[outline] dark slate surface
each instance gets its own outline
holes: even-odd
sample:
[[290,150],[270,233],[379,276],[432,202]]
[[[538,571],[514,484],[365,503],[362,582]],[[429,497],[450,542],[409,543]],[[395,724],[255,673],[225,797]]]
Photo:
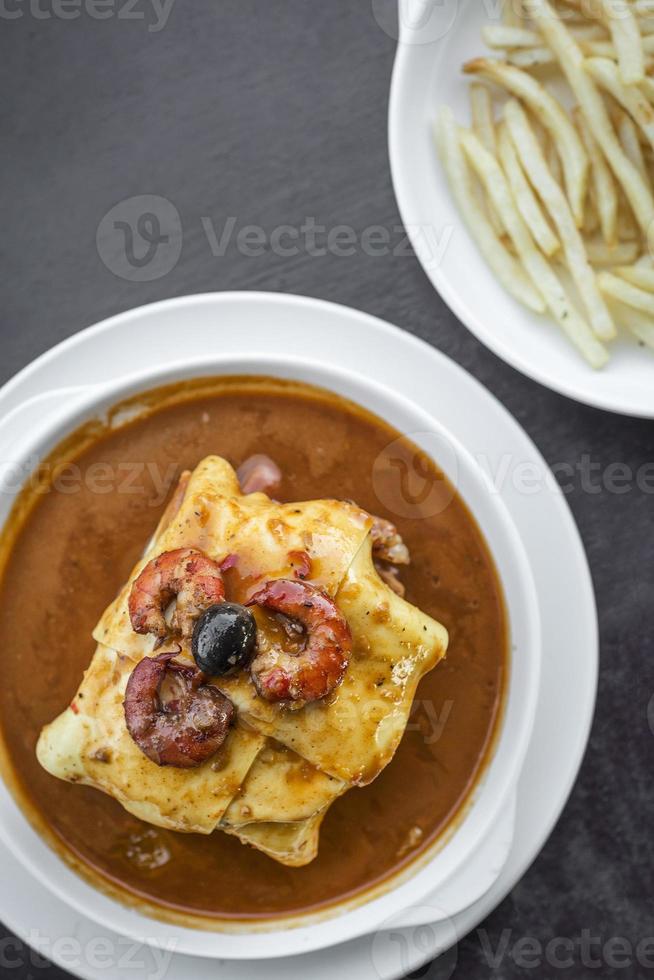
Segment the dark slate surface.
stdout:
[[[446,352],[491,389],[518,418],[551,463],[576,463],[585,455],[598,473],[617,461],[635,473],[653,458],[652,423],[611,416],[575,404],[521,377],[478,344],[446,309],[411,256],[314,254],[279,255],[269,248],[251,257],[231,243],[222,256],[213,256],[201,219],[211,219],[218,236],[228,216],[236,218],[236,230],[253,223],[271,232],[279,224],[301,225],[308,217],[327,227],[383,225],[396,244],[400,221],[391,187],[386,148],[387,96],[395,42],[377,23],[370,0],[233,0],[175,3],[166,24],[158,32],[152,6],[138,0],[128,20],[121,0],[106,20],[94,19],[85,4],[76,19],[61,19],[76,9],[9,0],[0,15],[2,150],[2,308],[0,382],[61,339],[106,316],[156,299],[207,290],[264,289],[303,293],[345,303],[384,317]],[[651,775],[653,736],[647,721],[654,686],[652,626],[652,496],[631,481],[621,495],[575,478],[568,497],[587,547],[599,598],[602,642],[602,672],[597,716],[587,759],[569,805],[543,852],[517,888],[484,925],[459,945],[456,978],[650,976],[654,969],[653,948],[627,964],[621,936],[633,947],[654,933],[651,899],[654,803]],[[96,230],[105,213],[124,198],[159,194],[175,204],[183,225],[183,248],[176,268],[152,281],[131,282],[109,272],[96,249]],[[15,980],[64,977],[8,938],[0,942],[0,976]],[[518,940],[531,938],[544,946],[554,936],[575,945],[568,966],[560,967]],[[105,237],[100,251],[110,266],[121,259],[114,243]],[[173,259],[177,240],[164,212],[160,233],[172,232]],[[504,954],[494,966],[487,952],[499,945]],[[566,948],[558,945],[550,954],[566,961]]]

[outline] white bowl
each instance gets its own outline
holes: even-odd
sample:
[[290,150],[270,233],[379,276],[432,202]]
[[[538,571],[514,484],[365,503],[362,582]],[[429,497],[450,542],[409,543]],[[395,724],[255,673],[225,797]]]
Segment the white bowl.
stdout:
[[[433,142],[433,124],[440,106],[447,103],[461,123],[469,122],[469,80],[460,72],[464,62],[488,52],[480,37],[481,27],[501,10],[501,3],[483,3],[478,0],[400,0],[401,28],[392,80],[389,110],[389,150],[393,182],[400,213],[419,260],[437,292],[467,328],[494,353],[526,375],[552,389],[584,403],[619,413],[654,418],[654,353],[640,348],[635,340],[625,335],[611,345],[611,362],[599,372],[588,367],[554,322],[531,313],[511,298],[495,278],[472,239],[453,200]],[[407,13],[412,6],[421,9],[421,17]]]
[[[14,479],[16,467],[31,466],[73,428],[129,396],[170,381],[206,375],[263,374],[296,379],[323,386],[361,404],[383,418],[430,453],[438,446],[437,461],[474,513],[493,554],[503,584],[509,617],[512,658],[506,706],[493,755],[464,815],[448,838],[390,883],[387,891],[367,901],[336,906],[328,917],[310,919],[282,928],[273,922],[266,932],[207,932],[160,923],[102,894],[74,873],[37,835],[6,791],[0,795],[0,835],[9,845],[14,855],[58,897],[111,930],[156,945],[192,955],[239,959],[271,958],[320,949],[372,932],[406,908],[428,905],[427,899],[465,870],[481,843],[496,833],[498,824],[510,810],[532,728],[537,698],[541,659],[539,609],[531,572],[520,538],[504,505],[473,457],[430,416],[398,394],[355,373],[326,367],[305,359],[284,357],[223,355],[210,352],[204,358],[155,372],[145,369],[117,382],[39,393],[27,402],[16,403],[0,424],[0,459],[4,460],[4,473]],[[0,522],[5,521],[13,494],[4,493],[0,502]]]

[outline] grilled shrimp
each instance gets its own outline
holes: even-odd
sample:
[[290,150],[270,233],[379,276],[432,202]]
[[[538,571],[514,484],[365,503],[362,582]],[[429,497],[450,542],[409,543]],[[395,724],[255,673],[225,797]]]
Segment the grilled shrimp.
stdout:
[[394,565],[410,565],[410,557],[408,549],[397,529],[390,521],[373,515],[373,523],[371,530],[373,559],[384,561]]
[[176,653],[165,653],[153,658],[144,658],[134,669],[127,683],[124,704],[125,719],[129,733],[142,752],[156,765],[190,769],[199,766],[218,751],[224,742],[234,718],[234,706],[216,687],[205,683],[205,676],[196,667],[179,664],[172,659]]
[[287,633],[294,632],[304,638],[303,648],[297,653],[290,653],[279,644],[262,640],[260,630],[257,653],[250,667],[252,679],[259,695],[269,701],[316,701],[330,694],[342,680],[349,663],[352,644],[351,633],[346,619],[328,595],[309,583],[282,579],[270,581],[250,599],[248,605],[256,605],[287,618]]
[[[165,552],[148,563],[133,584],[128,602],[130,618],[134,631],[140,634],[151,633],[160,638],[164,638],[170,633],[180,633],[185,640],[191,638],[195,622],[207,608],[224,600],[224,588],[220,565],[198,549],[188,548]],[[176,596],[177,601],[171,627],[166,623],[165,609]]]
[[373,562],[378,573],[384,582],[397,594],[403,597],[405,593],[405,588],[399,577],[397,565],[410,565],[410,557],[408,549],[396,527],[389,520],[374,516],[371,530]]

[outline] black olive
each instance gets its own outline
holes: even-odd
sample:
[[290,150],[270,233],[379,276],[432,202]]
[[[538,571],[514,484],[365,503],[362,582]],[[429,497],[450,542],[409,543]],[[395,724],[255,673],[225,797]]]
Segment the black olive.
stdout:
[[238,604],[225,602],[210,607],[198,620],[195,626],[192,639],[192,653],[198,667],[201,671],[209,675],[225,675],[244,665],[252,655],[256,642],[256,622],[250,610]]

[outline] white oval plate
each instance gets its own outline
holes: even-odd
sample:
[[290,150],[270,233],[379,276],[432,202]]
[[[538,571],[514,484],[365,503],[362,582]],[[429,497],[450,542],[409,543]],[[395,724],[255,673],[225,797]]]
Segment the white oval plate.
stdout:
[[[626,335],[611,345],[611,361],[601,372],[590,369],[553,321],[531,313],[510,297],[494,277],[474,243],[450,195],[448,183],[437,156],[433,139],[433,122],[442,103],[451,106],[459,122],[469,122],[468,80],[460,70],[465,61],[488,52],[479,36],[482,26],[489,21],[489,10],[500,10],[500,3],[489,4],[474,0],[420,0],[401,0],[401,29],[392,79],[389,110],[389,149],[393,183],[400,213],[419,260],[436,290],[462,323],[494,353],[527,376],[582,403],[628,415],[654,418],[654,354]],[[408,21],[407,6],[427,7],[419,20]]]
[[[129,350],[132,364],[147,362],[151,368],[173,367],[178,359],[181,336],[186,357],[201,356],[219,333],[222,349],[322,359],[326,367],[365,369],[377,381],[410,398],[455,434],[491,476],[498,475],[496,490],[511,512],[525,544],[538,587],[545,655],[536,726],[520,787],[515,844],[497,884],[467,911],[427,928],[402,930],[406,943],[387,945],[384,931],[323,952],[271,962],[221,962],[221,976],[232,977],[331,976],[339,964],[357,976],[390,977],[405,974],[476,924],[509,889],[535,856],[559,814],[575,778],[586,743],[594,705],[597,669],[597,629],[593,593],[583,548],[560,491],[535,447],[502,407],[484,389],[449,360],[416,339],[364,314],[315,300],[271,294],[230,293],[177,299],[124,314],[75,336],[36,361],[3,389],[0,406],[3,414],[41,392],[66,386],[108,382],[112,371],[124,372],[124,362],[116,352]],[[88,954],[93,937],[106,937],[115,950],[125,950],[127,940],[100,928],[50,896],[24,872],[13,867],[13,858],[3,846],[0,851],[3,880],[18,881],[15,889],[0,896],[0,917],[15,931],[61,965],[84,977],[106,976],[106,969]],[[199,978],[215,976],[216,960],[192,959],[192,973]],[[170,963],[168,978],[188,976],[191,960],[176,954]],[[60,936],[85,937],[78,961],[71,961],[71,944],[54,943]],[[140,950],[144,968],[134,976],[152,976],[154,951]],[[394,931],[406,921],[424,922],[425,909],[418,909],[413,918],[392,923]],[[529,492],[521,492],[519,473],[529,466]],[[534,492],[534,468],[542,477],[540,489]]]

